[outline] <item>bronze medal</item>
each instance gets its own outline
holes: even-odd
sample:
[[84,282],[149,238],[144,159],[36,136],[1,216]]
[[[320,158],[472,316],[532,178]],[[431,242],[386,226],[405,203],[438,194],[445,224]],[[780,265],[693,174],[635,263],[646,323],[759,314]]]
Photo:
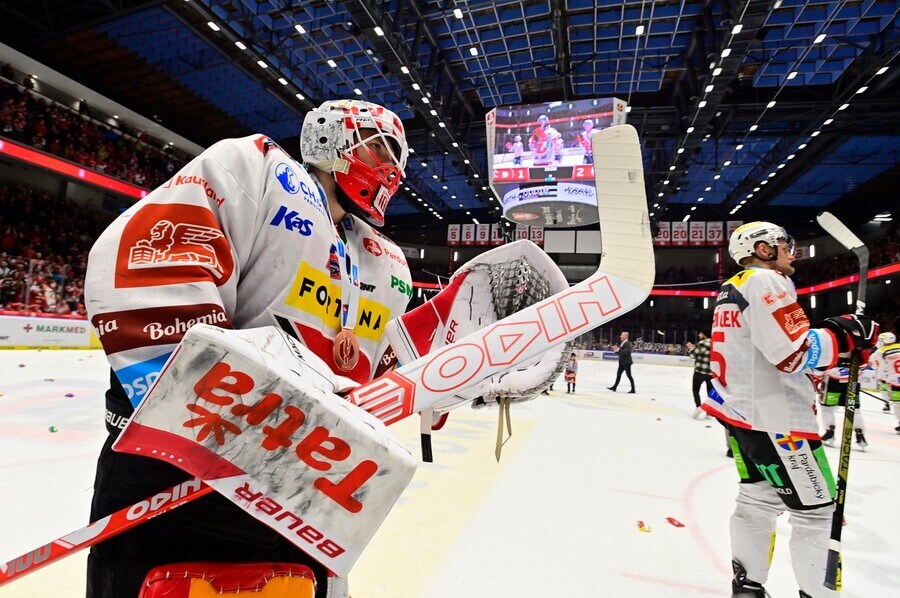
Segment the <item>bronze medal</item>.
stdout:
[[343,329],[335,336],[333,347],[333,357],[336,364],[342,371],[350,371],[358,364],[360,348],[358,338],[348,329]]

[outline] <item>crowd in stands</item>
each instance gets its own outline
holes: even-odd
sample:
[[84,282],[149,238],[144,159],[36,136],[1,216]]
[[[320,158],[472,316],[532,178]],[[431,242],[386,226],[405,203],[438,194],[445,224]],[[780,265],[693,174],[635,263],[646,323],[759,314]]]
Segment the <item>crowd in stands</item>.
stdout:
[[156,147],[144,132],[125,133],[121,128],[113,128],[91,117],[89,110],[82,101],[83,111],[79,112],[45,97],[26,87],[0,77],[0,135],[23,143],[91,169],[146,188],[153,188],[164,182],[187,162],[168,147]]
[[94,240],[114,216],[81,206],[72,201],[22,185],[0,185],[0,310],[9,310],[57,314],[84,314],[83,284],[88,252]]

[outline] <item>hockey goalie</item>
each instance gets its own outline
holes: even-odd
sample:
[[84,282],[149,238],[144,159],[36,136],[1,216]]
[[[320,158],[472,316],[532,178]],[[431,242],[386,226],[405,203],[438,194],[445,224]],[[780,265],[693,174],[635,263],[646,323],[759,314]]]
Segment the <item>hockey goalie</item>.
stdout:
[[[87,292],[90,317],[112,365],[106,420],[110,435],[99,458],[91,525],[26,555],[42,554],[40,567],[82,547],[94,546],[89,557],[88,596],[205,596],[265,591],[272,596],[348,596],[346,575],[413,475],[416,461],[385,426],[431,407],[440,415],[463,404],[502,406],[537,396],[559,373],[567,342],[643,303],[653,283],[653,262],[639,147],[633,127],[616,127],[595,136],[594,152],[607,166],[595,171],[613,207],[605,211],[604,255],[599,272],[570,289],[555,263],[526,241],[495,249],[464,265],[442,292],[419,309],[404,315],[411,279],[399,248],[371,227],[382,225],[386,206],[402,177],[408,151],[400,119],[380,106],[358,101],[327,102],[305,118],[301,139],[302,165],[264,136],[217,143],[113,223],[90,252]],[[31,570],[0,571],[0,584]],[[395,352],[403,366],[391,371]]]

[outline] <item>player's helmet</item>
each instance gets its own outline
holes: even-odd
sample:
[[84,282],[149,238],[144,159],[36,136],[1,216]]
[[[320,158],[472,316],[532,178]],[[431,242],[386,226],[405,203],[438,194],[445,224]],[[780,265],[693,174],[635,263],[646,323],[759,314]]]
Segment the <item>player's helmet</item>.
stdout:
[[520,142],[522,138],[521,139],[521,135],[515,135],[514,137],[514,141],[516,142]]
[[[301,130],[300,150],[303,161],[324,171],[333,173],[339,189],[338,198],[343,208],[375,226],[383,226],[385,211],[390,198],[400,186],[408,156],[408,147],[402,122],[396,114],[376,104],[357,100],[327,101],[306,115]],[[358,152],[371,152],[360,136],[360,131],[365,129],[376,131],[373,137],[379,137],[391,155],[391,161],[372,168],[359,159]]]
[[595,122],[591,119],[586,119],[583,123],[583,125],[587,125],[590,124],[593,128],[594,123]]
[[878,335],[877,345],[879,348],[888,345],[896,343],[896,335],[891,332],[885,332]]
[[540,115],[538,118],[538,124],[541,126],[545,126],[550,123],[549,122],[549,117],[546,115]]
[[744,224],[736,229],[729,240],[729,255],[740,265],[742,259],[755,255],[755,247],[757,243],[763,242],[776,248],[779,240],[785,240],[788,244],[792,254],[794,247],[794,239],[786,232],[784,228],[769,222],[756,221]]

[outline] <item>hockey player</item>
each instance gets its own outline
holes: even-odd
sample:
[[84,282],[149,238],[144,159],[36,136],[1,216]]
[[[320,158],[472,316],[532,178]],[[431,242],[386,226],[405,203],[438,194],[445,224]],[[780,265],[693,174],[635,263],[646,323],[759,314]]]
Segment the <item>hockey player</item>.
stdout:
[[813,394],[809,379],[803,373],[808,368],[831,368],[840,356],[873,347],[878,325],[866,317],[851,315],[827,318],[819,328],[811,328],[808,318],[796,300],[796,291],[789,277],[793,274],[794,242],[782,227],[766,222],[750,222],[736,229],[729,240],[729,254],[745,269],[722,284],[713,317],[711,357],[714,388],[704,402],[704,410],[726,423],[740,479],[736,508],[730,522],[733,571],[732,596],[766,596],[763,585],[767,579],[778,514],[787,509],[792,527],[790,549],[794,572],[802,597],[838,596],[822,586],[833,510],[834,482],[817,431]]
[[[90,253],[85,292],[90,318],[112,366],[111,387],[106,396],[108,438],[99,456],[91,514],[93,521],[170,487],[189,477],[176,467],[152,459],[111,451],[111,445],[187,329],[196,322],[241,329],[276,324],[328,363],[334,375],[362,382],[375,377],[389,348],[383,334],[385,322],[405,311],[411,279],[402,251],[372,228],[382,225],[389,200],[401,183],[408,153],[403,125],[394,112],[364,101],[328,101],[306,115],[301,132],[302,165],[262,134],[218,142],[199,155],[167,182],[117,218],[99,238]],[[198,575],[214,576],[220,563],[275,562],[307,564],[318,581],[317,596],[345,596],[347,587],[295,546],[218,494],[212,494],[93,547],[88,560],[87,597],[136,597],[144,579],[153,566],[192,561],[213,562]]]
[[529,147],[532,151],[533,163],[536,166],[549,164],[552,160],[551,145],[553,139],[558,133],[550,124],[548,115],[539,115],[537,122],[537,126],[530,137],[529,142]]
[[[821,437],[822,442],[829,446],[834,446],[835,430],[836,430],[834,413],[835,409],[846,406],[846,396],[849,373],[849,368],[845,363],[829,369],[819,379],[816,392],[819,403],[824,432]],[[854,417],[854,429],[857,446],[864,451],[868,445],[865,435],[865,425],[862,410],[856,410]]]
[[[893,429],[900,435],[900,346],[894,333],[883,333],[880,339],[884,344],[874,353],[873,360],[876,365],[876,374],[883,397],[892,406],[894,415],[898,420],[898,426]],[[893,323],[894,329],[897,330],[900,325],[900,318],[896,318]]]

